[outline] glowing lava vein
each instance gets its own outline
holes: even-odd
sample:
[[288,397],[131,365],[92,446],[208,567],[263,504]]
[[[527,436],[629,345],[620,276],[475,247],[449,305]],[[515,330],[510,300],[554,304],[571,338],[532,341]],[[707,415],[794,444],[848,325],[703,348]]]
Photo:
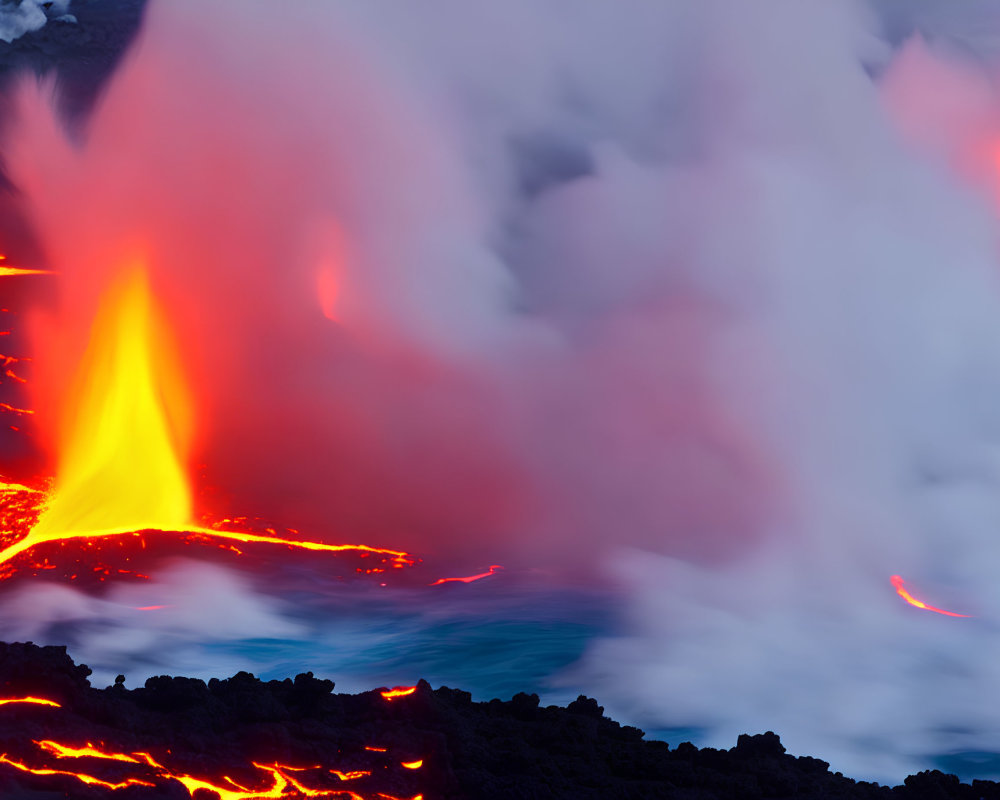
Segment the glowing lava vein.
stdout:
[[[372,769],[358,769],[347,771],[325,768],[319,764],[302,767],[295,767],[277,763],[268,764],[250,761],[252,767],[258,774],[258,784],[269,779],[269,785],[244,786],[227,775],[215,780],[171,769],[145,751],[121,752],[102,744],[87,743],[81,747],[47,739],[31,741],[36,749],[33,760],[45,760],[41,765],[34,766],[7,753],[0,753],[0,764],[25,773],[41,777],[65,776],[88,785],[116,791],[130,787],[156,787],[166,782],[175,782],[182,785],[191,798],[199,798],[204,793],[215,794],[223,800],[253,800],[313,797],[365,800],[376,797],[386,800],[422,800],[422,794],[407,799],[379,792],[373,794],[346,789],[339,785],[344,782],[363,781],[373,775]],[[122,769],[139,774],[121,775],[115,780],[92,773],[100,766],[107,766],[106,761],[125,765]],[[31,697],[27,698],[11,698],[0,703],[31,703],[61,707],[54,701]],[[416,770],[423,766],[423,759],[397,763],[405,770]],[[61,768],[67,761],[87,765],[87,771]],[[311,786],[291,773],[312,773]],[[365,747],[368,752],[388,753],[385,748]],[[327,775],[337,779],[337,785],[325,786],[321,783],[332,780]],[[382,766],[387,770],[394,760],[386,758]]]
[[0,566],[41,543],[95,539],[142,531],[180,532],[247,543],[277,544],[304,550],[334,552],[350,551],[383,556],[399,568],[414,563],[406,552],[357,544],[329,544],[264,534],[207,527],[192,523],[192,497],[186,466],[192,438],[193,420],[192,402],[170,334],[155,303],[145,271],[137,265],[123,271],[104,294],[84,353],[64,405],[58,439],[58,467],[53,491],[45,498],[41,514],[26,535],[0,549]]
[[945,610],[931,606],[917,599],[910,594],[905,587],[904,581],[902,577],[898,575],[893,575],[890,580],[900,597],[912,606],[925,610],[947,616],[965,618],[970,618],[971,615],[962,614]]
[[[53,273],[48,270],[14,267],[0,263],[0,277],[9,277],[27,275],[46,275]],[[6,261],[6,255],[0,255],[0,262]]]

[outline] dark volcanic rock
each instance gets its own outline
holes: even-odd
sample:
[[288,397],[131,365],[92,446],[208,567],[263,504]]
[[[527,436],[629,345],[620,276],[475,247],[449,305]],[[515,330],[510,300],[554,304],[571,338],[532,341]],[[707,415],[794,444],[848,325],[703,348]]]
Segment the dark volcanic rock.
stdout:
[[[729,751],[644,740],[644,732],[607,719],[597,701],[582,696],[567,707],[541,706],[537,695],[519,694],[507,702],[474,703],[467,692],[420,683],[413,694],[388,702],[377,690],[357,695],[334,694],[334,683],[306,673],[289,680],[262,682],[244,671],[228,679],[211,681],[165,676],[150,678],[143,687],[128,691],[121,680],[101,691],[88,685],[89,668],[74,664],[64,648],[0,643],[0,699],[33,696],[59,701],[61,708],[11,703],[0,708],[0,798],[56,798],[211,798],[214,793],[176,780],[185,774],[233,790],[222,775],[257,790],[274,785],[274,764],[308,770],[277,769],[312,789],[329,789],[328,797],[346,797],[345,788],[364,798],[468,798],[478,800],[648,798],[876,798],[880,800],[1000,798],[1000,785],[985,780],[967,784],[935,770],[921,773],[892,788],[857,781],[830,772],[827,763],[815,758],[789,756],[776,734],[742,735]],[[48,739],[76,748],[91,742],[103,750],[129,755],[128,763],[90,757],[57,757],[36,743]],[[130,778],[151,783],[112,790],[65,774],[31,775],[11,763],[87,774],[113,784]],[[283,796],[298,797],[290,785]]]

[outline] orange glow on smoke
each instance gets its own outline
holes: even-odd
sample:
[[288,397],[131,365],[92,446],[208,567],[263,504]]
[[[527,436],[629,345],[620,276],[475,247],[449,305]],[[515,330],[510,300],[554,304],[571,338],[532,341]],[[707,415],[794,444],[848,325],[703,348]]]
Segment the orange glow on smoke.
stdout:
[[337,321],[336,307],[339,293],[337,279],[332,266],[325,264],[317,270],[316,286],[319,303],[324,316],[333,321]]
[[0,698],[0,706],[11,704],[33,704],[61,708],[60,704],[54,701],[42,698],[28,697],[20,698]]
[[907,603],[918,608],[953,617],[969,618],[971,615],[962,614],[941,609],[931,606],[915,598],[906,590],[904,581],[900,575],[892,575],[891,582],[897,592]]
[[397,698],[410,695],[416,692],[417,688],[415,685],[410,687],[396,687],[392,689],[383,691],[380,693],[384,698],[390,701],[397,699]]
[[494,574],[498,570],[504,569],[501,565],[491,565],[487,572],[465,577],[445,578],[440,579],[428,585],[434,586],[452,582],[470,583],[476,581],[486,578]]

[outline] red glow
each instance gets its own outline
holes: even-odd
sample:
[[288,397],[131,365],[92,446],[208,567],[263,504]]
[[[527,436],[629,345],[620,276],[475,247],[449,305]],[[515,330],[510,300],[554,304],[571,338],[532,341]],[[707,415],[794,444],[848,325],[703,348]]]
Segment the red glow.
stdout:
[[930,606],[923,602],[913,597],[905,588],[904,581],[900,575],[893,575],[890,580],[899,595],[908,603],[913,606],[921,609],[948,616],[955,617],[968,618],[972,615],[967,615],[949,611]]
[[491,565],[488,572],[465,577],[442,578],[428,585],[433,586],[452,582],[471,583],[493,575],[498,570],[504,569],[501,565]]
[[380,693],[384,698],[391,701],[401,697],[410,695],[416,692],[417,688],[416,686],[412,686],[408,687],[396,687],[392,689],[383,691]]
[[407,769],[413,770],[421,768],[423,765],[423,760],[422,759],[409,762],[401,762],[401,766]]

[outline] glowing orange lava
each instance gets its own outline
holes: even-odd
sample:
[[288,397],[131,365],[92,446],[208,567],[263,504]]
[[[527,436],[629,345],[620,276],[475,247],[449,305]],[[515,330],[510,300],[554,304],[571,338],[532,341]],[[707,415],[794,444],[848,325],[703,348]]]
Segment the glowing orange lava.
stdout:
[[0,493],[28,492],[31,493],[42,494],[42,491],[22,484],[12,482],[0,481]]
[[[51,271],[45,270],[32,269],[12,267],[0,264],[0,277],[8,276],[31,275],[52,274]],[[7,255],[0,255],[0,262],[6,261]]]
[[0,763],[7,764],[21,771],[40,776],[62,775],[72,777],[86,784],[98,786],[109,789],[117,790],[132,786],[146,786],[151,787],[156,785],[151,782],[130,778],[120,782],[111,782],[105,781],[89,774],[58,770],[44,767],[33,768],[9,758],[6,754],[0,754]]
[[440,579],[428,585],[434,586],[452,582],[470,583],[476,581],[486,578],[494,574],[498,570],[502,570],[504,566],[498,565],[491,565],[487,572],[465,577],[445,578]]
[[48,706],[57,708],[61,708],[60,704],[54,701],[42,698],[28,697],[21,697],[17,698],[0,698],[0,706],[11,704],[30,704]]
[[906,589],[902,577],[898,575],[893,575],[890,580],[897,592],[907,603],[918,608],[940,614],[953,617],[969,618],[971,615],[962,614],[945,610],[930,606],[923,602],[913,597]]
[[80,747],[70,747],[51,740],[42,740],[33,742],[41,749],[51,753],[61,758],[82,758],[87,757],[135,763],[141,763],[137,758],[122,753],[111,753],[96,748],[93,744],[88,742],[86,746]]
[[360,778],[369,776],[373,773],[369,770],[359,770],[347,772],[346,773],[338,770],[331,769],[329,772],[337,777],[342,781],[347,781],[356,780]]
[[423,765],[423,759],[409,762],[401,762],[401,766],[407,769],[413,770],[421,768]]
[[[310,786],[292,774],[318,771],[322,766],[294,767],[277,763],[269,764],[251,762],[252,767],[266,776],[264,785],[246,786],[227,776],[214,780],[176,771],[167,767],[147,752],[123,753],[106,750],[89,743],[85,746],[77,747],[49,740],[33,742],[41,751],[60,759],[91,759],[122,762],[138,765],[143,777],[131,777],[117,781],[109,781],[86,772],[57,769],[47,765],[35,767],[14,759],[5,754],[0,755],[0,764],[6,764],[20,771],[39,776],[69,776],[85,784],[116,790],[132,786],[156,787],[158,783],[173,781],[182,784],[192,799],[204,792],[215,793],[222,800],[259,800],[287,798],[340,798],[348,800],[365,800],[364,795],[339,787]],[[343,772],[331,769],[326,772],[337,777],[339,782],[362,779],[372,774],[370,770]],[[420,761],[402,762],[401,766],[410,770],[419,768],[424,762]],[[389,800],[403,800],[391,795],[379,793],[375,796]],[[420,800],[421,794],[411,800]]]
[[392,689],[382,691],[381,696],[390,701],[394,700],[398,698],[410,695],[416,692],[417,688],[415,685],[410,687],[396,687]]

